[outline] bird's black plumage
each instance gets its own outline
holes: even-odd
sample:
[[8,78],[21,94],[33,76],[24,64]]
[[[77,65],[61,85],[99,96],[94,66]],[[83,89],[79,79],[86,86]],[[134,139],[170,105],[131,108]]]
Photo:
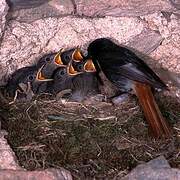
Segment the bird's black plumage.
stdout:
[[61,58],[64,65],[68,65],[68,63],[72,60],[73,56],[72,58],[74,51],[75,53],[76,48],[71,48],[73,49],[69,49],[67,50],[62,52],[61,54]]
[[36,66],[26,66],[28,67],[24,67],[17,70],[9,77],[6,87],[7,93],[10,95],[8,96],[14,97],[16,91],[18,90],[23,93],[24,93],[20,86],[20,84],[23,84],[28,86],[28,82],[30,85],[30,87],[34,94],[37,94],[45,91],[46,87],[46,82],[40,81],[39,81],[36,79],[39,68]]
[[56,68],[53,72],[51,78],[54,80],[50,82],[48,82],[47,91],[49,93],[56,94],[61,91],[66,89],[70,89],[71,87],[72,82],[72,78],[67,74],[67,68],[65,67],[60,67]]
[[[47,54],[42,57],[37,61],[36,66],[39,68],[43,66],[43,69],[41,71],[44,77],[47,78],[52,78],[53,73],[57,68],[62,67],[66,67],[73,59],[73,58],[78,58],[73,56],[76,55],[78,49],[76,48],[72,48],[70,49],[65,50],[61,49],[59,52],[55,53],[51,53]],[[75,59],[73,60],[77,60]]]
[[[86,72],[85,73],[84,66],[85,62],[76,62],[72,63],[72,62],[67,66],[69,67],[58,67],[53,73],[51,78],[54,80],[52,82],[48,82],[48,92],[54,94],[56,94],[64,90],[69,89],[71,90],[72,94],[71,99],[76,101],[80,101],[84,100],[85,96],[88,94],[92,94],[96,92],[98,88],[97,81],[96,77],[94,73]],[[70,66],[73,66],[73,71],[76,74],[71,74],[69,71]],[[74,66],[72,65],[73,63],[74,65]]]
[[40,67],[47,65],[45,64],[49,64],[53,62],[54,60],[54,58],[57,53],[48,53],[50,54],[46,54],[41,57],[36,63],[35,66],[36,64],[37,68],[42,68]]
[[88,58],[92,58],[93,61],[97,69],[103,71],[107,78],[122,90],[125,91],[129,91],[132,87],[132,81],[137,81],[142,83],[149,84],[151,87],[163,89],[167,87],[166,86],[162,80],[157,76],[149,66],[134,53],[130,50],[124,47],[118,45],[109,39],[105,38],[101,38],[95,40],[91,42],[88,48]]

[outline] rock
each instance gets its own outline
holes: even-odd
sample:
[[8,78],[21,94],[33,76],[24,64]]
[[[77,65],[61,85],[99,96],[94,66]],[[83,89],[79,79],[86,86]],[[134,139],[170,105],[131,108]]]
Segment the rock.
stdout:
[[172,13],[175,15],[179,20],[180,18],[180,10],[178,10]]
[[51,0],[50,2],[49,0],[49,5],[50,5],[55,8],[62,14],[66,14],[66,15],[70,14],[74,14],[74,5],[72,1],[73,0],[65,0],[67,1],[61,0]]
[[[110,37],[119,43],[127,45],[133,49],[145,54],[150,54],[150,57],[153,59],[152,64],[159,68],[161,65],[166,69],[175,73],[180,73],[180,53],[179,48],[180,38],[179,19],[177,16],[177,11],[170,13],[166,11],[161,13],[155,13],[150,15],[146,15],[135,18],[131,17],[118,17],[92,18],[94,19],[86,18],[78,18],[71,16],[56,18],[44,18],[34,21],[34,20],[28,23],[20,22],[16,20],[12,20],[9,22],[3,37],[0,49],[0,75],[1,85],[5,83],[9,74],[13,72],[17,69],[30,64],[46,53],[58,51],[61,47],[67,48],[79,45],[85,49],[90,41],[96,38],[103,37]],[[61,9],[60,1],[53,0],[49,2],[51,6]],[[23,15],[26,19],[28,16]],[[34,18],[30,18],[31,21]]]
[[139,34],[135,37],[131,40],[133,41],[128,42],[127,46],[135,49],[135,50],[140,52],[144,54],[149,54],[155,50],[161,43],[163,40],[162,36],[161,35],[158,31],[154,31],[149,29],[144,29],[144,31],[140,34]]
[[30,64],[45,53],[57,51],[61,48],[66,48],[79,45],[85,47],[89,41],[99,37],[112,37],[118,41],[118,43],[124,43],[132,39],[143,31],[144,27],[144,24],[136,18],[117,18],[109,17],[97,19],[85,19],[70,17],[58,18],[50,18],[38,20],[34,22],[30,23],[21,23],[17,21],[11,21],[7,27],[0,49],[0,75],[1,85],[7,78],[8,74],[12,73],[17,69]]
[[58,169],[56,169],[50,168],[52,169],[48,169],[41,171],[27,171],[21,170],[17,171],[11,170],[0,170],[0,174],[1,180],[12,180],[16,179],[23,180],[29,179],[28,180],[34,179],[32,180],[41,180],[39,179],[46,180],[72,180],[72,176],[71,176],[70,172],[62,168]]
[[[9,18],[12,19],[14,19],[20,22],[24,22],[29,23],[39,19],[42,19],[50,17],[56,17],[73,14],[74,12],[74,7],[71,1],[72,0],[65,0],[67,1],[59,0],[53,0],[48,2],[46,1],[42,5],[42,2],[38,0],[39,4],[37,4],[33,1],[34,3],[28,5],[28,3],[26,8],[24,8],[23,7],[23,5],[26,5],[26,4],[22,4],[22,7],[17,6],[17,7],[12,8],[9,14]],[[37,6],[39,7],[36,7]]]
[[170,0],[171,3],[175,8],[180,9],[180,1],[178,0]]
[[170,166],[168,162],[165,158],[164,156],[160,156],[152,160],[147,163],[146,162],[146,166],[152,167],[153,169],[164,168],[170,168]]
[[176,73],[180,73],[180,51],[179,47],[180,41],[180,35],[179,37],[180,31],[180,20],[176,15],[172,14],[170,17],[170,21],[168,22],[166,18],[160,13],[156,13],[154,14],[141,17],[143,19],[147,22],[150,29],[154,30],[159,32],[164,40],[163,40],[161,45],[154,51],[150,54],[151,58],[157,60],[157,62],[161,64],[163,68],[167,69],[172,72]]
[[45,3],[49,1],[47,0],[10,0],[6,1],[8,2],[10,8],[14,10],[25,9],[32,8],[40,6]]
[[161,156],[157,158],[153,160],[152,160],[144,165],[140,165],[138,166],[129,173],[129,174],[122,178],[122,180],[139,180],[143,179],[150,180],[165,180],[163,179],[169,180],[176,179],[178,180],[180,177],[180,170],[173,168],[170,167],[166,159],[162,156]]
[[76,6],[77,14],[82,15],[94,17],[92,16],[139,16],[154,13],[154,12],[167,11],[171,12],[175,9],[172,5],[168,0],[147,0],[146,2],[143,0],[133,1],[135,0],[110,0],[112,1],[106,0],[98,0],[100,1],[92,0],[75,0]]
[[0,39],[1,41],[1,37],[3,33],[5,27],[6,21],[6,17],[8,10],[8,6],[5,0],[1,0],[0,3]]
[[[0,169],[5,169],[18,170],[23,169],[18,165],[17,160],[14,153],[8,144],[6,139],[4,138],[4,135],[8,134],[6,132],[1,130],[0,133],[0,148],[1,146],[0,151]],[[1,178],[1,174],[0,176]]]

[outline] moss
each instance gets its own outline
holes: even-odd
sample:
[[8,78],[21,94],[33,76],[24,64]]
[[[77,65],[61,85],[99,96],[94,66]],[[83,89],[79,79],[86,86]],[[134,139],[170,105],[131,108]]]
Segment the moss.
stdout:
[[167,140],[155,140],[148,135],[148,129],[141,110],[134,98],[127,102],[117,107],[104,103],[100,103],[96,105],[66,104],[62,104],[56,101],[40,99],[34,100],[32,102],[20,103],[10,106],[8,110],[0,110],[3,128],[8,131],[7,139],[16,154],[21,165],[29,170],[40,169],[51,167],[64,167],[68,169],[73,173],[74,177],[83,179],[86,177],[107,178],[112,178],[118,175],[119,171],[123,171],[124,175],[138,164],[148,161],[160,155],[165,155],[173,167],[178,167],[179,162],[178,155],[178,136],[180,125],[178,120],[180,119],[180,104],[173,98],[162,95],[158,97],[158,103],[164,115],[174,129],[174,138]]

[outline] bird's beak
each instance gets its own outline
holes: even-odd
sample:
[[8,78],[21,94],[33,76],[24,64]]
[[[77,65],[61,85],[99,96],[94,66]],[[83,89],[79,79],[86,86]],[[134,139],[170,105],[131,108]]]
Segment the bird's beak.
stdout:
[[83,61],[83,56],[79,47],[77,47],[74,51],[72,55],[72,60],[77,61],[75,62],[79,62]]
[[87,72],[96,72],[96,69],[94,64],[92,60],[90,59],[88,59],[84,65],[84,70]]
[[44,77],[42,73],[42,68],[43,70],[44,64],[38,71],[36,76],[36,80],[39,81],[45,81],[43,82],[49,81],[53,81],[53,79],[48,79]]
[[68,68],[67,66],[67,71],[68,75],[73,76],[77,75],[82,73],[83,72],[79,72],[75,70],[72,64],[73,63],[69,63]]
[[61,54],[63,50],[63,49],[64,48],[60,49],[58,53],[55,55],[54,59],[54,63],[57,65],[65,67],[65,66],[62,61],[61,56]]

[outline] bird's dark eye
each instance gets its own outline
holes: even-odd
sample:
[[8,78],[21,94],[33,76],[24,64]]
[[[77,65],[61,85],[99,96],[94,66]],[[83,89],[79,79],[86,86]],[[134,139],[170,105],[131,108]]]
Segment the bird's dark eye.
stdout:
[[82,65],[78,65],[78,69],[81,70],[83,70],[83,65],[81,64]]
[[51,60],[50,57],[46,57],[45,61],[48,62]]
[[34,76],[33,75],[29,75],[28,78],[29,81],[33,81],[34,80]]
[[63,75],[66,73],[63,71],[61,71],[60,74]]
[[68,55],[66,55],[64,56],[65,60],[69,60],[70,59]]
[[61,76],[65,75],[65,71],[61,70],[63,71],[59,71],[59,75]]

